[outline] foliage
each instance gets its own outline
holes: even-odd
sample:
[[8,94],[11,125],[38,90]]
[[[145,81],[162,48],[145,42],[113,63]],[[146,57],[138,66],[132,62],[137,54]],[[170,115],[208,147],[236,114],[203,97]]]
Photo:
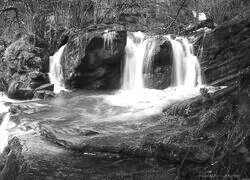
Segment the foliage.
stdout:
[[195,164],[185,164],[182,168],[180,172],[180,178],[184,178],[191,177],[197,179],[226,179],[230,178],[235,179],[247,178],[250,176],[249,172],[250,168],[248,159],[249,157],[249,147],[247,148],[245,142],[246,137],[250,135],[247,132],[249,127],[246,123],[245,116],[239,111],[240,101],[238,105],[237,105],[228,98],[225,102],[219,102],[216,104],[211,105],[210,109],[202,114],[200,117],[200,123],[197,129],[197,132],[200,132],[199,137],[205,140],[203,141],[214,148],[213,153],[209,162],[205,164],[201,165]]
[[243,1],[241,0],[208,0],[210,1],[204,0],[200,0],[199,3],[199,8],[201,12],[203,12],[217,24],[221,24],[224,22],[229,20],[233,18],[237,15],[242,11],[243,3]]
[[[4,54],[4,60],[8,67],[12,70],[20,72],[23,71],[27,70],[26,67],[39,68],[40,63],[41,59],[35,56],[37,55],[39,50],[32,44],[32,38],[25,36],[24,36],[13,43],[7,48]],[[16,72],[11,73],[12,74]]]

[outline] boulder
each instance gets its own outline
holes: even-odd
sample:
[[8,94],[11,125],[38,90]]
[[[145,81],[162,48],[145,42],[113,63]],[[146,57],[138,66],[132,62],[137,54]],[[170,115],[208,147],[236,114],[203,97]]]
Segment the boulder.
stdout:
[[[0,77],[0,92],[5,92],[7,90],[8,84],[7,83],[3,77]],[[1,76],[1,73],[0,75]]]
[[35,89],[37,91],[47,90],[50,91],[54,91],[54,84],[45,84]]
[[41,79],[41,75],[35,75],[38,77],[34,77],[34,74],[41,74],[44,67],[44,49],[35,46],[35,40],[33,36],[26,35],[19,38],[14,42],[8,46],[4,52],[4,56],[3,57],[4,61],[0,61],[0,70],[3,78],[9,85],[13,79],[15,82],[22,82],[19,84],[20,88],[29,88],[33,89],[43,84],[48,83],[46,78]]
[[3,169],[0,169],[0,180],[13,180],[18,178],[18,175],[20,175],[20,172],[24,172],[25,170],[25,161],[21,153],[23,148],[18,138],[15,137],[11,139],[8,144],[8,152],[4,152],[8,154],[7,155]]
[[31,75],[29,75],[31,80],[29,84],[29,86],[31,89],[35,89],[42,85],[47,84],[50,82],[49,79],[48,74],[36,71],[33,72],[29,74]]
[[171,84],[171,77],[172,67],[170,66],[157,66],[159,67],[155,68],[153,73],[151,74],[145,74],[144,77],[144,81],[147,88],[158,89],[164,89],[170,86]]
[[119,31],[112,29],[108,31],[100,30],[96,29],[98,30],[77,33],[72,35],[69,39],[66,47],[63,54],[62,61],[63,71],[65,83],[67,88],[97,89],[115,89],[120,87],[121,71],[121,66],[123,58],[124,49],[126,44],[126,31],[119,30]]
[[30,70],[34,70],[41,67],[42,66],[41,57],[38,57],[37,54],[39,54],[41,50],[42,49],[37,48],[32,44],[31,43],[29,37],[24,36],[11,44],[5,51],[4,56],[5,61],[7,62],[7,66],[10,68],[11,72],[26,72]]
[[153,39],[155,41],[156,45],[152,59],[152,66],[150,72],[144,71],[144,81],[147,88],[160,89],[164,89],[170,86],[171,85],[171,81],[172,63],[173,62],[172,55],[172,46],[169,40],[162,36],[157,36],[157,37]]
[[17,81],[13,81],[9,84],[8,89],[8,90],[7,94],[9,98],[21,100],[25,100],[32,99],[34,95],[34,90],[26,88],[20,88],[20,83],[15,82]]

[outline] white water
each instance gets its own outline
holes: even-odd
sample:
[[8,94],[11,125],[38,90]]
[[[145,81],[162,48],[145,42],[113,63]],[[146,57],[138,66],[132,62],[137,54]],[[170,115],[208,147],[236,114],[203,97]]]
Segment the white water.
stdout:
[[182,86],[186,86],[193,87],[198,86],[202,84],[201,71],[198,59],[193,53],[193,48],[186,38],[179,38],[175,40],[170,38],[170,36],[166,36],[170,41],[172,45],[173,55],[173,60],[172,79],[172,84],[177,87]]
[[113,40],[116,36],[116,32],[114,31],[108,32],[107,29],[103,35],[104,43],[104,48],[107,49],[105,48],[110,48],[112,51],[113,47]]
[[199,90],[202,84],[201,72],[199,62],[197,58],[193,53],[193,48],[186,38],[178,37],[180,38],[173,39],[169,36],[165,36],[166,40],[169,40],[172,46],[173,59],[172,72],[172,87],[163,90],[149,89],[144,88],[143,73],[153,73],[153,58],[158,41],[156,37],[148,37],[144,34],[140,32],[128,34],[127,43],[125,51],[125,62],[123,78],[122,90],[114,95],[107,98],[109,103],[118,106],[126,106],[135,110],[136,109],[140,111],[140,113],[147,114],[153,114],[162,112],[162,109],[171,103],[193,97],[199,95]]
[[[124,69],[122,89],[125,90],[139,90],[144,89],[143,74],[146,73],[152,73],[153,66],[153,62],[152,58],[155,52],[155,47],[157,46],[157,42],[156,38],[152,37],[147,38],[144,34],[140,32],[128,34],[126,49],[125,47],[125,64]],[[164,37],[171,42],[173,55],[172,81],[172,85],[175,87],[185,86],[192,87],[198,86],[202,84],[201,72],[199,62],[197,57],[193,53],[193,48],[186,38],[180,37],[176,39],[172,39],[169,35]]]
[[63,72],[61,62],[63,52],[66,46],[67,45],[65,45],[61,47],[54,55],[50,57],[50,69],[49,73],[50,83],[53,84],[54,84],[54,91],[55,93],[59,93],[63,90],[66,90],[64,86]]
[[152,43],[151,39],[145,39],[145,35],[141,32],[138,32],[134,33],[128,34],[126,47],[125,48],[125,62],[122,89],[125,90],[140,90],[144,88],[143,77],[143,70],[145,61],[148,61],[145,63],[149,64],[151,58],[153,53],[154,47],[154,42]]
[[0,126],[0,154],[2,153],[4,149],[7,145],[8,144],[8,140],[9,132],[8,133],[7,128],[10,118],[9,108],[5,106],[3,102],[0,102],[0,114],[5,113],[6,113],[3,118],[2,122]]

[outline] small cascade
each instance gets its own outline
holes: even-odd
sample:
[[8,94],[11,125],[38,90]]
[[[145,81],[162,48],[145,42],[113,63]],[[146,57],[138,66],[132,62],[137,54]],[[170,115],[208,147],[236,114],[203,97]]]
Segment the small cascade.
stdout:
[[[125,64],[124,69],[122,89],[127,90],[138,90],[144,88],[144,82],[143,74],[153,74],[153,67],[155,50],[158,42],[156,37],[146,37],[146,35],[141,32],[136,32],[128,34],[126,47],[125,48]],[[198,59],[193,53],[193,47],[186,38],[180,37],[173,39],[168,35],[164,37],[171,42],[172,48],[173,59],[172,78],[172,85],[176,87],[183,86],[194,87],[202,84],[201,71]]]
[[147,74],[152,74],[153,72],[153,66],[154,60],[153,62],[153,57],[155,54],[155,49],[157,44],[157,40],[156,42],[155,38],[152,38],[148,40],[148,43],[146,49],[147,49],[144,56],[144,73]]
[[1,110],[0,108],[1,112],[0,113],[4,113],[7,112],[6,114],[3,118],[3,120],[0,126],[0,154],[2,153],[4,149],[8,144],[8,140],[9,132],[8,133],[7,128],[10,118],[10,113],[8,112],[8,108],[5,106],[0,104]]
[[123,78],[123,82],[122,89],[127,90],[139,90],[144,88],[143,77],[143,72],[145,60],[150,63],[149,59],[151,59],[153,51],[154,43],[151,42],[150,39],[145,39],[145,35],[144,34],[140,32],[135,32],[137,33],[132,33],[128,35],[127,42],[125,49],[125,62]]
[[104,48],[107,49],[111,49],[112,51],[113,47],[113,41],[116,36],[116,32],[114,31],[108,32],[108,31],[107,29],[103,35],[104,43]]
[[202,84],[201,71],[200,65],[198,59],[193,53],[193,48],[186,38],[182,38],[173,39],[169,36],[166,37],[170,40],[172,46],[173,56],[173,62],[172,81],[172,85],[175,86],[185,86],[194,87]]
[[50,56],[50,69],[49,73],[50,83],[53,84],[54,84],[54,92],[56,93],[60,93],[60,91],[65,90],[64,85],[63,72],[61,62],[62,55],[64,50],[66,46],[67,45],[63,45],[51,58]]

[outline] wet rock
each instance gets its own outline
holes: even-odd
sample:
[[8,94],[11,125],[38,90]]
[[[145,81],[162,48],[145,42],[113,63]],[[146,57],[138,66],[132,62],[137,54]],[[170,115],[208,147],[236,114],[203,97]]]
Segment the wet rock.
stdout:
[[34,96],[34,98],[43,99],[45,99],[55,97],[55,93],[53,91],[45,90],[37,90],[39,91],[35,91]]
[[147,88],[158,89],[164,89],[170,86],[171,84],[171,77],[172,67],[170,66],[160,66],[162,67],[157,67],[153,73],[149,74],[145,74],[144,77],[144,81]]
[[29,84],[29,86],[31,89],[35,89],[42,85],[47,84],[49,83],[49,79],[48,74],[37,71],[35,71],[29,74],[29,75],[31,79],[31,80]]
[[89,136],[98,135],[99,133],[95,131],[89,130],[84,130],[84,131],[80,133],[80,135],[85,136]]
[[44,91],[45,90],[50,91],[54,91],[54,84],[45,84],[35,89],[37,91]]
[[8,148],[8,152],[4,152],[7,153],[6,161],[4,166],[0,173],[0,180],[15,180],[18,176],[22,168],[21,168],[24,162],[22,155],[21,156],[22,150],[22,146],[17,138],[12,138],[14,139],[10,140]]
[[7,94],[9,98],[21,100],[25,100],[32,99],[34,95],[34,90],[26,88],[20,88],[20,84],[15,81],[13,81],[9,84],[8,89],[8,90]]
[[[67,88],[97,89],[115,89],[120,87],[121,71],[121,67],[123,58],[124,50],[126,43],[126,31],[122,31],[110,30],[110,32],[106,32],[102,29],[103,30],[97,30],[89,32],[84,32],[84,31],[74,34],[70,36],[66,47],[63,54],[62,62],[65,82]],[[107,36],[112,36],[113,38],[112,42],[104,42],[105,32]]]

